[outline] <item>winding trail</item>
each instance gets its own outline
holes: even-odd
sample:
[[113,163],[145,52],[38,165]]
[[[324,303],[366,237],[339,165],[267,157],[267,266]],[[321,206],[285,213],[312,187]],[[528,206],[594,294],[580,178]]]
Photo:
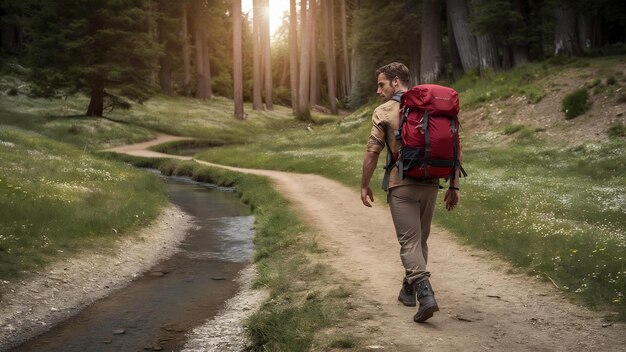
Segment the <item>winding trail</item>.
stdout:
[[[412,322],[414,308],[405,307],[396,301],[404,272],[399,259],[399,249],[388,210],[379,198],[372,208],[363,207],[357,192],[337,182],[315,175],[228,167],[196,160],[200,163],[246,173],[252,173],[270,178],[279,192],[291,202],[301,217],[311,225],[320,244],[327,249],[325,262],[349,280],[345,285],[354,289],[353,298],[360,301],[369,312],[369,318],[356,322],[350,333],[367,338],[366,350],[377,349],[394,351],[626,351],[626,325],[622,323],[605,323],[602,314],[571,303],[553,285],[522,274],[514,274],[510,265],[487,252],[461,245],[446,231],[434,225],[429,241],[431,281],[436,292],[440,311],[424,325]],[[182,138],[162,135],[154,141],[108,149],[111,151],[149,157],[167,157],[189,160],[193,158],[163,154],[145,150],[150,146]]]

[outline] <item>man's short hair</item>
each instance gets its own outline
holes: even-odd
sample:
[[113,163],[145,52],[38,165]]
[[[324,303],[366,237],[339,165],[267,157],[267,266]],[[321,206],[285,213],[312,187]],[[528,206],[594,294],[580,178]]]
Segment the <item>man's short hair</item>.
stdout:
[[377,78],[382,72],[387,79],[392,80],[397,76],[403,84],[403,85],[408,86],[410,81],[410,72],[406,65],[398,62],[392,62],[377,69],[375,74]]

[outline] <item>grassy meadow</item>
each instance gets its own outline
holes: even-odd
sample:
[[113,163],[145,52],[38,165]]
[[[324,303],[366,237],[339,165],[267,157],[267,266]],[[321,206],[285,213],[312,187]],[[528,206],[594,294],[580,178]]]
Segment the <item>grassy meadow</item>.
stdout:
[[104,160],[66,143],[57,142],[32,131],[10,126],[0,125],[0,218],[0,279],[8,279],[20,276],[29,271],[39,268],[54,257],[82,250],[110,245],[123,232],[129,233],[150,223],[160,211],[167,200],[164,185],[155,177],[124,164]]
[[[556,143],[542,136],[542,129],[507,122],[482,131],[463,131],[465,166],[470,176],[462,181],[462,206],[448,214],[440,203],[434,221],[453,232],[462,241],[494,252],[529,273],[554,282],[560,289],[592,306],[612,309],[620,313],[621,320],[626,318],[626,223],[626,202],[622,190],[626,185],[626,143],[623,132],[616,134],[609,128],[605,130],[603,140],[578,143],[570,141]],[[262,138],[256,143],[210,149],[195,156],[200,159],[232,165],[320,174],[358,189],[364,145],[370,129],[370,116],[376,104],[371,104],[336,123]],[[604,93],[617,95],[626,82],[620,72],[607,71],[607,60],[581,60],[552,65],[548,63],[531,65],[473,85],[463,81],[459,82],[462,104],[469,109],[512,96],[525,94],[530,104],[536,103],[547,93],[541,82],[550,69],[554,72],[567,72],[582,67],[596,70],[597,78],[584,76],[593,81],[617,76],[618,80],[605,86]],[[380,187],[382,170],[372,178],[372,187],[379,203],[384,203],[385,196]]]
[[[165,188],[158,177],[127,165],[156,167],[166,174],[188,175],[195,179],[236,187],[243,201],[252,207],[256,219],[255,260],[261,274],[256,284],[271,290],[271,299],[248,323],[256,347],[272,350],[305,351],[313,344],[333,348],[345,348],[358,345],[359,338],[326,328],[339,322],[348,328],[351,320],[367,319],[350,299],[349,292],[322,261],[323,249],[301,235],[308,230],[291,212],[289,204],[272,189],[266,179],[201,166],[194,163],[124,157],[96,152],[105,147],[148,140],[161,132],[194,137],[196,142],[169,143],[156,149],[185,154],[195,154],[198,159],[230,165],[319,174],[340,181],[358,190],[365,141],[369,133],[374,102],[343,118],[314,113],[312,125],[295,121],[289,108],[276,106],[274,111],[255,112],[246,104],[247,120],[235,121],[232,117],[232,101],[218,97],[204,102],[189,98],[158,96],[141,105],[133,104],[131,110],[113,110],[100,119],[82,117],[88,99],[77,96],[59,100],[30,99],[26,94],[28,87],[17,78],[8,74],[0,82],[0,279],[9,280],[39,269],[59,255],[110,245],[117,236],[126,236],[155,219],[166,200]],[[622,190],[626,184],[626,128],[619,120],[601,130],[602,137],[587,141],[577,141],[573,136],[556,142],[546,137],[549,132],[509,118],[485,127],[462,130],[467,179],[461,180],[462,204],[453,212],[446,212],[440,203],[434,220],[466,243],[490,250],[526,272],[551,281],[563,291],[592,307],[608,308],[620,314],[618,319],[626,320],[626,203]],[[464,111],[502,103],[505,99],[522,96],[533,108],[550,99],[550,74],[571,74],[582,81],[592,100],[607,95],[617,105],[626,103],[622,90],[626,82],[620,71],[610,69],[624,57],[534,64],[489,78],[467,77],[456,83]],[[384,204],[385,195],[381,188],[382,160],[372,182],[377,203]],[[569,120],[568,132],[592,117],[588,114]],[[553,108],[561,122],[566,119],[558,100]]]

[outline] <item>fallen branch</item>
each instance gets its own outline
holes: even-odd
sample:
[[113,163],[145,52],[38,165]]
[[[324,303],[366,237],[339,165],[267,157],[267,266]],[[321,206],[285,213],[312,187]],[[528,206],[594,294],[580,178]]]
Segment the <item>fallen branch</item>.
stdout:
[[547,273],[543,272],[543,273],[553,284],[556,288],[560,290],[560,288],[555,282]]

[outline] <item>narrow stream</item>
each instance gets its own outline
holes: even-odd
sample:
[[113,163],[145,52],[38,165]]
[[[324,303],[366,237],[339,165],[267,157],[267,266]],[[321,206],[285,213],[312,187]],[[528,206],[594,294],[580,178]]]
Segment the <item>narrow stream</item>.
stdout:
[[160,263],[145,275],[134,280],[130,285],[95,303],[51,330],[17,347],[14,351],[148,351],[152,350],[177,351],[184,347],[185,333],[216,314],[226,300],[234,295],[238,289],[237,283],[233,281],[238,272],[249,262],[253,251],[253,219],[248,208],[242,204],[232,190],[199,183],[183,178],[167,178],[168,188],[171,201],[196,218],[195,225],[187,234],[178,254]]

